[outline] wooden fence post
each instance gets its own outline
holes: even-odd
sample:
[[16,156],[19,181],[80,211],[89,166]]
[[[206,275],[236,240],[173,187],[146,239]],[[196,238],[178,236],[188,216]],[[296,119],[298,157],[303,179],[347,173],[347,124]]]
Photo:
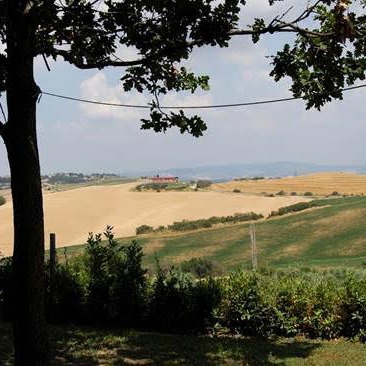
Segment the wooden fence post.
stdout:
[[56,234],[54,233],[50,233],[50,258],[49,262],[50,278],[50,297],[51,307],[54,303],[54,281],[56,266]]

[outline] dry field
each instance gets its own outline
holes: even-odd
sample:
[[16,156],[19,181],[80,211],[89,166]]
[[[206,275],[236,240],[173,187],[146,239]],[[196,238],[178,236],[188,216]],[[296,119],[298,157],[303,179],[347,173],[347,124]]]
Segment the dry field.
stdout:
[[212,189],[228,191],[235,189],[239,189],[244,193],[254,193],[256,194],[264,192],[269,193],[275,193],[282,190],[289,194],[292,192],[299,194],[303,194],[308,191],[321,196],[329,195],[336,191],[340,194],[366,194],[366,175],[362,175],[349,173],[328,172],[330,173],[319,173],[306,175],[295,177],[290,177],[275,179],[252,180],[244,181],[234,181],[212,185]]
[[[134,235],[136,227],[143,224],[155,226],[166,225],[185,219],[189,220],[217,216],[231,215],[237,212],[247,212],[251,211],[267,215],[271,211],[300,201],[304,201],[304,197],[279,197],[269,198],[265,197],[236,194],[229,192],[216,192],[212,191],[202,192],[134,192],[130,190],[137,184],[131,183],[111,186],[91,186],[67,191],[44,194],[45,220],[46,237],[51,232],[56,232],[58,246],[66,246],[85,242],[88,232],[101,232],[108,225],[114,226],[117,237]],[[6,204],[0,207],[0,251],[6,255],[10,255],[12,251],[13,232],[12,223],[12,205],[10,199]]]

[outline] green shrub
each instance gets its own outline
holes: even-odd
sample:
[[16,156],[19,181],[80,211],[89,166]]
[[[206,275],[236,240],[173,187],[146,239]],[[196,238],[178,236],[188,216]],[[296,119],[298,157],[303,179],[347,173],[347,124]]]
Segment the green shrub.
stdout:
[[297,192],[291,192],[291,196],[296,196],[297,194]]
[[311,207],[313,207],[311,203],[307,202],[300,202],[298,203],[280,208],[276,211],[272,211],[269,217],[285,215],[285,214],[295,212],[301,211],[307,209]]
[[130,327],[141,327],[146,309],[147,297],[147,293],[146,270],[142,268],[142,259],[143,255],[141,246],[139,246],[135,240],[130,245],[122,247],[123,259],[121,262],[116,262],[111,274],[114,277],[110,287],[110,317],[120,325]]
[[11,292],[11,280],[12,264],[12,260],[9,256],[8,258],[0,258],[0,320],[11,320],[12,315]]
[[136,228],[136,235],[146,234],[148,233],[152,233],[154,230],[155,229],[151,226],[147,225],[142,225]]
[[348,274],[345,283],[345,290],[343,300],[341,306],[342,310],[341,315],[343,328],[342,332],[344,336],[353,338],[358,337],[362,342],[366,342],[366,278],[357,279],[354,274]]
[[223,296],[223,300],[220,305],[219,316],[223,325],[227,327],[234,332],[238,332],[242,335],[253,336],[268,336],[274,334],[279,322],[275,307],[269,303],[261,291],[258,278],[255,273],[250,274],[240,271],[230,276],[224,285]]
[[279,289],[276,295],[276,305],[278,312],[281,316],[282,323],[283,335],[287,335],[302,334],[312,338],[318,337],[329,339],[339,337],[341,329],[339,319],[339,304],[340,294],[339,289],[336,284],[335,278],[325,278],[324,276],[310,273],[298,272],[300,273],[288,273],[281,279],[277,285]]
[[145,276],[146,272],[141,266],[143,256],[141,247],[134,241],[129,246],[122,246],[117,243],[112,232],[112,227],[107,226],[104,236],[107,240],[107,244],[103,244],[101,240],[101,234],[90,234],[87,243],[85,253],[85,266],[87,278],[87,293],[88,315],[94,321],[99,322],[112,321],[124,326],[140,326],[144,311],[145,311],[146,280]]
[[286,270],[262,275],[258,273],[237,272],[222,280],[223,298],[219,308],[219,317],[221,324],[243,335],[279,335],[286,336],[303,335],[313,338],[317,337],[328,339],[337,338],[343,336],[357,338],[366,342],[366,279],[364,271],[357,277],[354,273],[350,275],[346,272],[320,273],[309,271],[290,271]]
[[142,225],[136,228],[136,235],[155,232],[161,232],[166,230],[175,231],[189,231],[196,230],[204,228],[210,228],[214,225],[222,223],[235,223],[261,219],[264,215],[254,213],[253,211],[248,213],[235,213],[234,215],[218,217],[219,216],[213,216],[207,219],[189,220],[184,220],[175,222],[167,227],[161,226],[155,229],[153,227],[146,225]]
[[120,254],[116,244],[114,241],[107,243],[112,245],[108,246],[102,244],[102,234],[96,234],[90,233],[86,244],[84,258],[87,281],[87,312],[89,316],[89,321],[102,322],[106,322],[109,318],[108,310],[109,304],[109,289],[112,281],[109,271],[110,265],[109,260],[117,261],[120,260]]
[[165,226],[161,225],[159,226],[155,229],[152,231],[157,232],[162,232],[166,230]]
[[233,189],[233,193],[241,193],[241,190],[239,189]]
[[313,196],[313,193],[308,191],[304,193],[304,196]]
[[153,285],[152,294],[150,300],[148,320],[151,328],[166,332],[182,333],[203,331],[208,326],[212,326],[215,322],[213,312],[220,302],[221,292],[217,282],[211,279],[206,280],[196,281],[188,274],[171,270],[167,275],[159,268],[157,277]]
[[[103,233],[104,243],[101,234],[90,234],[83,259],[76,262],[57,265],[53,284],[54,292],[51,300],[50,293],[49,263],[46,267],[46,312],[49,320],[63,322],[108,323],[125,327],[141,327],[159,331],[183,333],[200,332],[216,323],[242,335],[259,336],[293,336],[297,335],[330,339],[341,337],[350,337],[366,342],[366,272],[361,269],[352,271],[338,270],[319,272],[310,269],[278,270],[263,269],[255,272],[239,271],[215,280],[208,278],[196,280],[191,273],[201,276],[214,273],[213,262],[200,258],[195,258],[181,264],[178,270],[163,271],[159,265],[156,278],[147,283],[146,272],[142,267],[142,249],[136,242],[122,247],[114,238],[111,226]],[[0,320],[11,318],[11,257],[0,260]],[[212,221],[220,219],[213,217]]]
[[85,315],[85,308],[86,290],[83,282],[80,277],[81,273],[79,268],[73,266],[57,264],[55,268],[53,283],[53,292],[51,295],[51,286],[49,274],[49,263],[47,263],[45,267],[46,287],[46,316],[48,321],[60,323],[77,322],[83,320]]
[[254,220],[258,220],[264,217],[263,215],[254,213],[253,211],[248,213],[236,213],[233,215],[220,217],[214,216],[210,218],[206,219],[192,220],[186,220],[175,222],[167,227],[168,230],[175,231],[186,231],[195,230],[203,228],[209,228],[216,224],[223,223],[233,223],[244,222]]
[[282,190],[278,192],[275,194],[279,196],[284,196],[285,195],[285,191]]
[[190,185],[183,183],[179,183],[181,184],[170,184],[166,186],[165,190],[170,191],[179,191],[186,190],[189,186]]
[[198,180],[196,184],[196,187],[201,189],[210,187],[212,184],[213,183],[209,180]]
[[218,264],[210,260],[203,258],[194,258],[180,263],[179,268],[182,272],[191,274],[196,277],[201,278],[216,275],[222,274],[222,270],[220,268]]
[[140,192],[140,191],[145,190],[153,190],[158,191],[166,189],[168,185],[168,183],[144,183],[135,187],[136,190]]
[[0,196],[0,206],[5,204],[6,203],[6,199],[2,196]]

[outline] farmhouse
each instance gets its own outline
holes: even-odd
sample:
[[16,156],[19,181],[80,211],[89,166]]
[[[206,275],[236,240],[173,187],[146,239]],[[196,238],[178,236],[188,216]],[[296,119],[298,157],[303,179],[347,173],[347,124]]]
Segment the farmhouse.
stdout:
[[149,177],[149,181],[152,183],[165,183],[174,184],[179,183],[179,177],[166,176],[162,176],[156,175],[157,176]]

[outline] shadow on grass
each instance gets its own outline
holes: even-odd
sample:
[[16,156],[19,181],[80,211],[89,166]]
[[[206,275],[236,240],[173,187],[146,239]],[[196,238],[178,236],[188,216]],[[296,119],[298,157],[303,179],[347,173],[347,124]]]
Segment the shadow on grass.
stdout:
[[287,358],[307,358],[311,352],[321,346],[320,342],[301,340],[268,340],[249,338],[244,339],[227,337],[213,338],[206,337],[167,335],[155,333],[145,333],[110,330],[100,330],[78,327],[80,328],[57,329],[54,365],[172,365],[241,365],[284,365]]
[[5,366],[12,365],[13,363],[13,349],[11,341],[12,339],[12,329],[10,325],[11,324],[0,322],[0,366]]
[[[236,338],[228,337],[212,338],[206,337],[167,335],[155,333],[127,331],[66,326],[51,327],[51,337],[53,342],[52,359],[51,366],[68,365],[90,366],[97,365],[113,366],[126,365],[198,365],[202,366],[225,365],[248,365],[253,366],[266,365],[285,365],[287,359],[306,359],[315,350],[321,346],[321,342],[306,340],[283,339],[277,340],[267,340],[251,338]],[[0,323],[0,366],[12,365],[11,327]]]

